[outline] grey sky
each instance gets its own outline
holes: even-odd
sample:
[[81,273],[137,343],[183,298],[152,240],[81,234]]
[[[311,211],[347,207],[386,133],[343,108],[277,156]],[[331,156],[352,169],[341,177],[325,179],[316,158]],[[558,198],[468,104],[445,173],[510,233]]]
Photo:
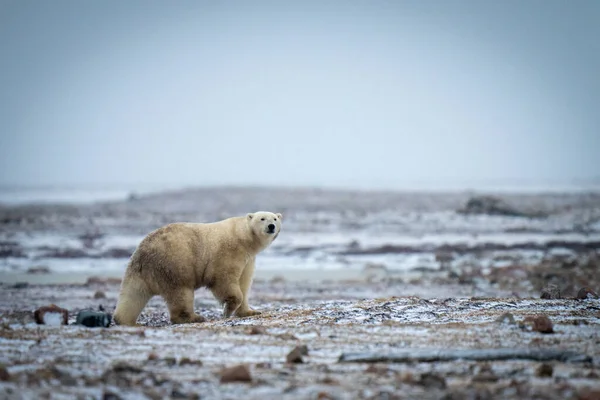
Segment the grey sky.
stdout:
[[0,0],[0,184],[180,183],[185,184],[280,184],[392,187],[408,182],[474,180],[563,180],[600,177],[600,1],[509,0],[503,1],[243,1],[103,2]]

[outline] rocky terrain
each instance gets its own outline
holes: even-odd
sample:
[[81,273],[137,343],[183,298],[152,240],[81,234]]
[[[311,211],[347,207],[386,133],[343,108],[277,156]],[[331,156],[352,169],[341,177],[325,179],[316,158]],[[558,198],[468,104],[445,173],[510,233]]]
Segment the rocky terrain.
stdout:
[[[358,192],[303,189],[225,188],[186,190],[142,196],[132,194],[128,200],[82,204],[0,205],[0,398],[224,398],[391,399],[395,398],[454,399],[599,399],[600,291],[600,193],[501,194]],[[196,292],[196,310],[209,319],[205,324],[171,326],[163,299],[154,298],[140,317],[140,327],[89,328],[75,324],[78,311],[89,309],[111,313],[116,303],[121,276],[129,256],[141,238],[152,229],[171,221],[208,221],[262,209],[285,214],[281,236],[259,259],[250,302],[264,314],[251,318],[222,320],[219,305],[204,288]],[[61,325],[62,315],[37,325],[33,311],[51,303],[68,310],[68,325]]]

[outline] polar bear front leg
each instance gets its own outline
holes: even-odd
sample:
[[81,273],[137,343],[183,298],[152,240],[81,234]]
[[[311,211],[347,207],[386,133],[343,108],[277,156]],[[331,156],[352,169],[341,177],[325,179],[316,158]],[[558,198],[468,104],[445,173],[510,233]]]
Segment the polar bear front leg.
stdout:
[[248,297],[253,278],[255,268],[255,264],[254,259],[246,266],[240,278],[240,288],[243,294],[243,299],[241,304],[235,314],[238,317],[244,317],[256,315],[261,314],[261,312],[254,310],[249,306]]
[[243,294],[237,282],[233,283],[226,282],[226,283],[217,284],[211,289],[214,295],[223,305],[223,318],[229,318],[238,310],[242,303],[243,299]]

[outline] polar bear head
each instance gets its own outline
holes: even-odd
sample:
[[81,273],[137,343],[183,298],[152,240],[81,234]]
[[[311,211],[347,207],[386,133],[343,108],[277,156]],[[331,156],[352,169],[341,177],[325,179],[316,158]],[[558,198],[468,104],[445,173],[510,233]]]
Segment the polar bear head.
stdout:
[[277,237],[281,228],[282,218],[282,214],[262,211],[247,214],[247,218],[250,228],[258,237],[268,239],[271,241]]

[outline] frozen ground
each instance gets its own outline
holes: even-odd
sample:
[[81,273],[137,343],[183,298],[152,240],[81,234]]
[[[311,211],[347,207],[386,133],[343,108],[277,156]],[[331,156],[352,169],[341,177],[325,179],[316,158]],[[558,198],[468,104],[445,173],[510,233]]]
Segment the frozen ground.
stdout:
[[[545,215],[539,218],[457,213],[473,193],[407,193],[328,191],[303,189],[227,188],[219,189],[194,189],[146,195],[132,195],[126,200],[91,202],[0,205],[0,365],[0,398],[209,398],[314,399],[395,398],[470,399],[485,398],[599,399],[600,300],[573,300],[581,286],[600,292],[600,194],[595,192],[500,194],[506,202],[520,210]],[[92,329],[73,326],[36,326],[32,321],[32,311],[51,302],[70,311],[70,323],[81,308],[113,310],[118,296],[118,282],[103,279],[121,277],[128,258],[141,238],[152,229],[172,221],[210,221],[257,210],[273,210],[284,214],[284,227],[275,245],[259,256],[251,303],[265,314],[255,318],[221,320],[217,303],[205,289],[197,290],[196,309],[210,320],[206,324],[171,326],[162,299],[154,298],[140,317],[141,328]],[[529,360],[360,363],[338,362],[341,354],[392,354],[424,350],[499,349],[571,351],[585,357],[578,362]],[[219,383],[220,369],[242,363],[247,364],[253,379],[248,383]],[[546,315],[554,324],[554,333],[545,334],[532,330],[530,316]],[[309,351],[302,364],[286,364],[286,356],[296,345],[306,345]],[[540,289],[554,283],[562,292],[559,300],[540,300]]]
[[[259,317],[223,320],[217,304],[204,289],[197,292],[196,310],[210,320],[206,323],[182,326],[169,325],[165,305],[160,298],[153,299],[139,321],[144,325],[137,328],[111,327],[107,329],[72,326],[52,327],[38,326],[33,323],[30,310],[52,302],[70,309],[72,324],[76,311],[87,308],[113,309],[118,293],[118,283],[81,285],[35,286],[20,289],[3,288],[0,297],[0,363],[6,367],[7,380],[0,383],[0,398],[72,398],[85,395],[96,399],[111,394],[120,398],[195,398],[303,399],[406,398],[484,398],[592,399],[600,393],[600,382],[596,371],[600,366],[600,300],[542,300],[534,298],[467,296],[465,287],[448,285],[439,290],[437,298],[405,297],[406,292],[432,293],[430,285],[408,285],[356,282],[325,282],[318,285],[277,280],[272,282],[258,281],[253,290],[252,303],[264,313]],[[355,353],[391,354],[401,352],[416,353],[420,350],[489,349],[570,350],[584,357],[577,362],[515,360],[388,363],[347,363],[338,361],[342,354]],[[246,383],[220,383],[220,369],[238,364],[247,364],[253,381]],[[526,317],[546,314],[554,324],[554,334],[544,334],[530,330]],[[286,355],[297,345],[306,345],[309,351],[302,364],[286,364]],[[107,297],[95,300],[92,295],[100,289]]]

